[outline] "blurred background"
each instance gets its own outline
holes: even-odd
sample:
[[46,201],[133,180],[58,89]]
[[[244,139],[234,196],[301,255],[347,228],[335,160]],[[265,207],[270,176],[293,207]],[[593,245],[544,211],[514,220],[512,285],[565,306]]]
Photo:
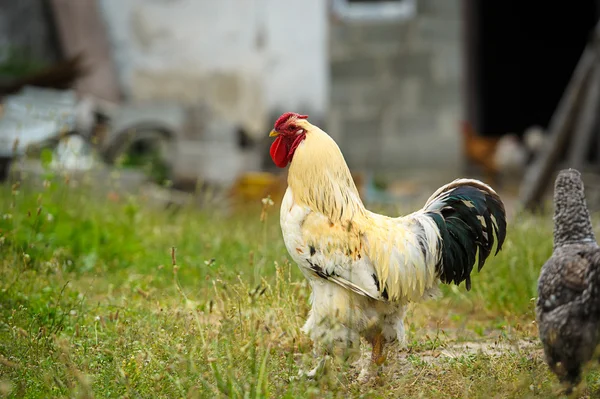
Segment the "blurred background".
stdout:
[[[599,0],[585,0],[569,3],[459,0],[0,0],[0,137],[1,177],[8,180],[54,168],[91,175],[101,184],[107,175],[121,180],[121,190],[145,190],[162,202],[188,201],[191,193],[206,192],[241,203],[258,200],[268,194],[278,198],[285,189],[285,172],[276,169],[270,159],[268,133],[275,119],[284,111],[306,113],[338,142],[367,202],[389,203],[422,197],[449,180],[461,176],[478,177],[500,189],[510,202],[534,209],[542,202],[558,167],[578,166],[591,181],[600,169],[598,127],[600,77],[595,27],[600,11]],[[593,204],[594,181],[588,185]]]

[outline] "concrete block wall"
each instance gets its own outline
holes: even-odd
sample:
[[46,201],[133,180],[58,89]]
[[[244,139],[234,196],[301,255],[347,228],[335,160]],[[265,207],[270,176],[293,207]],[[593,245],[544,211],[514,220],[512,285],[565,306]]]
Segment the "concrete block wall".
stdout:
[[443,170],[449,176],[460,172],[460,137],[458,129],[462,113],[461,96],[462,72],[461,21],[460,0],[417,0],[416,13],[407,19],[396,21],[345,21],[332,16],[330,27],[330,64],[331,84],[330,111],[327,122],[328,131],[339,143],[352,169],[392,172],[397,176],[409,174],[413,171]]

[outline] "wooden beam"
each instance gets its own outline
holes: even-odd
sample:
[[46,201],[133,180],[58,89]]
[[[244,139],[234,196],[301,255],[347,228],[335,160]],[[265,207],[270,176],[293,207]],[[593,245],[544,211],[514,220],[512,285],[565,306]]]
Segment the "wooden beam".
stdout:
[[585,95],[579,116],[575,124],[572,141],[568,155],[568,166],[574,168],[581,170],[586,162],[590,151],[590,147],[593,143],[594,135],[597,131],[598,127],[598,119],[597,115],[600,108],[600,65],[597,52],[595,63]]
[[93,95],[107,101],[116,102],[120,100],[121,93],[113,63],[109,43],[101,14],[98,8],[96,0],[49,0],[54,17],[57,33],[64,55],[69,58],[83,53],[85,65],[88,69],[88,74],[79,80],[76,86],[78,92]]

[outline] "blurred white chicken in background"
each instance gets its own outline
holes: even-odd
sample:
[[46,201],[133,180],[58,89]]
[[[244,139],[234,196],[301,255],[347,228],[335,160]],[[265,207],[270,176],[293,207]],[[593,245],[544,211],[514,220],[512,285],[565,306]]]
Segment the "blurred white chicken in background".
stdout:
[[523,139],[526,147],[529,151],[528,163],[530,163],[533,159],[542,149],[546,142],[546,137],[543,128],[539,126],[532,126],[525,131]]
[[498,142],[494,156],[495,156],[495,163],[502,177],[515,175],[517,175],[523,171],[527,163],[528,157],[528,151],[524,143],[520,141],[517,135],[513,133],[509,133],[502,136]]
[[494,160],[500,179],[504,185],[508,184],[521,178],[526,168],[533,160],[543,147],[546,140],[543,129],[538,126],[532,126],[525,131],[522,140],[515,133],[510,133],[503,135],[499,140],[494,155]]

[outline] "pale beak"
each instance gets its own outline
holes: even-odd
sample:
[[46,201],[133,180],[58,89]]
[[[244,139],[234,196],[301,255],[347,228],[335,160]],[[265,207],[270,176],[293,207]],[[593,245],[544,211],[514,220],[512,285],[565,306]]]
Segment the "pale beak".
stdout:
[[280,133],[274,130],[272,130],[269,135],[269,137],[277,137]]

